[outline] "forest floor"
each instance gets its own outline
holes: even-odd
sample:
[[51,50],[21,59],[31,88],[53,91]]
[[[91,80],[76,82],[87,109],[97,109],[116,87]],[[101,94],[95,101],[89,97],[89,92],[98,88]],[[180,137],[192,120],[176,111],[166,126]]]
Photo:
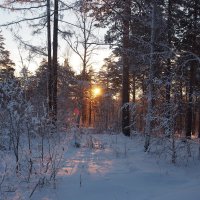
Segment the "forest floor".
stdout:
[[137,135],[131,139],[122,135],[100,134],[92,134],[82,136],[81,141],[81,148],[76,148],[73,144],[73,140],[67,147],[64,155],[63,166],[58,173],[55,187],[48,186],[37,190],[32,197],[33,200],[103,200],[165,200],[200,200],[200,162],[194,156],[188,159],[187,156],[177,159],[177,164],[172,164],[169,157],[165,156],[165,153],[159,153],[155,148],[146,153],[144,151],[144,138]]

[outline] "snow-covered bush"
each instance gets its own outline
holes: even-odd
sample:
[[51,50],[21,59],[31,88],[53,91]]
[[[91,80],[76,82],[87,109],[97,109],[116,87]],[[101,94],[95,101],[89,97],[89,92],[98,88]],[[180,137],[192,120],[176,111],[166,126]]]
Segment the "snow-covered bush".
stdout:
[[[59,134],[49,119],[45,108],[40,111],[40,115],[37,114],[35,106],[26,97],[25,88],[22,87],[17,79],[13,78],[10,78],[0,82],[0,119],[1,117],[0,124],[0,196],[4,199],[11,199],[18,195],[20,199],[27,199],[28,196],[32,196],[35,190],[39,187],[43,186],[47,183],[55,182],[57,172],[61,164],[64,147],[61,145],[61,141],[66,141],[61,139]],[[21,190],[18,186],[21,182],[25,183],[20,188],[26,188],[25,190]],[[11,189],[13,193],[10,193]]]

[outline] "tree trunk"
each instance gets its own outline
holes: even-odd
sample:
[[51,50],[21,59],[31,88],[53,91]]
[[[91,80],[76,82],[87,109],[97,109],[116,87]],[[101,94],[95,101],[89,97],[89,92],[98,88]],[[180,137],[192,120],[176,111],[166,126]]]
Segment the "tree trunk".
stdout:
[[88,52],[88,48],[87,44],[88,40],[87,34],[86,19],[87,21],[86,16],[85,10],[82,17],[83,29],[83,36],[84,40],[83,45],[83,52],[84,50],[82,60],[83,64],[82,77],[83,84],[81,86],[81,94],[82,92],[81,101],[82,118],[82,123],[85,127],[86,126],[87,120],[87,112],[86,99],[85,95],[86,85],[85,85],[87,80],[86,79],[87,60],[88,54],[87,56]]
[[191,132],[193,136],[195,135],[196,131],[196,109],[197,111],[196,105],[198,101],[197,100],[196,98],[195,101],[193,104],[193,108],[192,121],[192,131]]
[[[135,80],[135,76],[136,75],[132,74],[132,102],[134,105],[135,107],[136,99],[136,87]],[[136,106],[133,111],[132,109],[131,118],[131,129],[134,131],[136,131]]]
[[89,96],[90,94],[89,101],[89,125],[91,128],[92,122],[92,88],[91,81],[90,79],[90,83]]
[[53,84],[52,77],[52,73],[51,56],[51,17],[50,4],[50,0],[47,0],[47,37],[48,59],[48,99],[49,115],[52,111],[52,92]]
[[[189,82],[189,89],[188,100],[187,117],[186,132],[186,136],[187,138],[191,138],[192,128],[192,118],[194,110],[193,107],[193,95],[195,83],[195,79],[196,75],[195,73],[197,65],[197,63],[196,61],[192,61],[190,67],[190,72],[189,77],[190,75]],[[193,16],[193,21],[192,26],[193,24],[192,37],[192,50],[194,53],[198,53],[198,51],[196,48],[196,36],[197,38],[196,32],[197,28],[198,14],[197,9],[198,11],[198,0],[195,0],[194,3],[195,3],[193,9],[194,9]]]
[[124,3],[122,25],[123,23],[123,37],[122,41],[123,49],[122,59],[123,61],[123,72],[122,91],[122,107],[123,105],[122,112],[122,131],[124,135],[129,136],[130,136],[130,132],[129,111],[129,106],[125,104],[129,103],[129,64],[130,66],[129,59],[128,51],[129,45],[129,35],[130,21],[131,9],[130,11],[131,5],[131,1],[129,0],[125,0]]
[[[168,123],[167,122],[167,127],[164,129],[166,130],[165,133],[167,135],[171,135],[171,119],[170,115],[171,117],[170,109],[171,111],[170,105],[170,101],[171,81],[170,75],[171,73],[171,60],[169,57],[167,60],[166,81],[167,79],[166,90],[166,104],[167,104],[165,112],[166,112],[166,116]],[[170,0],[168,0],[168,5],[167,9],[168,13],[167,27],[168,33],[167,35],[168,39],[168,44],[169,48],[171,48],[172,38],[172,1]]]
[[194,75],[194,63],[192,63],[192,65],[190,67],[190,75],[189,86],[188,99],[187,114],[186,121],[187,119],[186,124],[186,137],[190,139],[191,137],[192,130],[192,126],[193,110],[193,87],[194,83],[193,82],[195,81],[193,81],[195,73]]
[[199,96],[198,105],[199,109],[198,112],[199,112],[198,115],[199,113],[198,120],[198,138],[200,138],[200,98]]
[[150,137],[152,133],[153,125],[153,119],[152,121],[153,115],[153,107],[154,89],[154,85],[153,81],[155,74],[154,63],[155,63],[154,59],[154,55],[155,47],[154,48],[155,40],[155,32],[156,14],[156,4],[154,1],[152,4],[152,8],[151,27],[151,40],[150,55],[150,59],[149,74],[147,90],[147,114],[146,118],[145,135],[145,146],[144,144],[145,151],[147,151],[149,147],[150,143]]
[[58,41],[58,0],[54,0],[54,21],[53,38],[53,100],[52,104],[53,110],[53,120],[56,121],[57,119],[57,64],[58,66],[57,57]]

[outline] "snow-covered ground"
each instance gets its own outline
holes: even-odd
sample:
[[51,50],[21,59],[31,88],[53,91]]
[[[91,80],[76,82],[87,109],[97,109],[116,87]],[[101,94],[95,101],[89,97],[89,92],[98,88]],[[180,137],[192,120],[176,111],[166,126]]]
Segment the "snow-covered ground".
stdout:
[[[130,139],[122,135],[114,135],[98,134],[89,136],[87,135],[82,137],[81,142],[81,148],[75,148],[71,143],[66,149],[64,159],[63,168],[59,171],[55,187],[48,186],[44,188],[36,190],[32,197],[33,200],[119,200],[200,200],[200,166],[199,161],[189,161],[178,163],[175,165],[171,164],[169,160],[155,154],[149,153],[144,153],[143,148],[144,142],[142,136],[136,136]],[[93,141],[93,147],[92,149],[91,141]]]

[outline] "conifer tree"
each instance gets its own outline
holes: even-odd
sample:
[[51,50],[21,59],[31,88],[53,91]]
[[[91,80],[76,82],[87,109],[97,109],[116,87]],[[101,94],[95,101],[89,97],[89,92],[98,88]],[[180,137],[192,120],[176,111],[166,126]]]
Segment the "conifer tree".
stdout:
[[12,78],[14,75],[14,67],[13,69],[14,63],[11,61],[10,57],[10,53],[9,51],[5,49],[4,39],[0,31],[0,79],[4,79],[10,77]]

